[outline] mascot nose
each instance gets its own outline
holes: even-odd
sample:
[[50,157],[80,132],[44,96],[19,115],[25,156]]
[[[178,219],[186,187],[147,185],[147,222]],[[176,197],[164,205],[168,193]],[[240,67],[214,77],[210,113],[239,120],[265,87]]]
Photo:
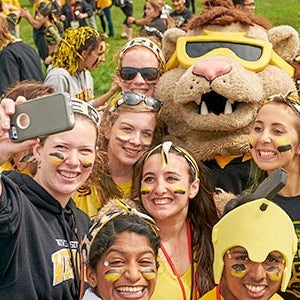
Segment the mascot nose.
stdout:
[[231,71],[231,67],[228,63],[216,60],[203,60],[195,63],[193,67],[193,74],[204,77],[209,81],[211,81],[216,78],[220,76],[228,73]]

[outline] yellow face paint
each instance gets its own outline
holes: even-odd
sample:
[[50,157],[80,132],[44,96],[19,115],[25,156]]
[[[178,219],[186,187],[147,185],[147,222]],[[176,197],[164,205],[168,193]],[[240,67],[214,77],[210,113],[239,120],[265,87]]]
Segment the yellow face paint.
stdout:
[[147,270],[143,270],[142,273],[145,279],[148,280],[152,280],[156,278],[156,274],[155,270],[151,269],[145,269]]
[[83,162],[83,167],[85,168],[89,168],[93,166],[93,159],[92,158],[88,158],[87,160]]
[[130,135],[122,131],[118,131],[116,137],[118,139],[125,142],[129,140],[130,139]]
[[265,271],[267,271],[267,274],[271,281],[277,281],[281,280],[282,276],[282,270],[280,268],[276,267],[271,267]]
[[65,159],[63,154],[59,152],[54,152],[56,153],[51,153],[49,154],[50,158],[50,160],[53,164],[58,166],[62,164],[64,160]]
[[121,275],[120,271],[112,269],[113,270],[107,270],[109,271],[105,272],[105,279],[110,282],[114,282],[118,280],[121,276]]
[[178,186],[174,186],[173,185],[172,190],[174,194],[180,194],[184,195],[186,193],[186,189],[184,187]]
[[275,143],[277,146],[277,148],[279,152],[285,152],[291,150],[292,148],[291,143],[292,145],[292,140],[288,138],[280,138],[275,141]]
[[140,191],[140,193],[143,195],[151,193],[150,192],[150,188],[148,186],[144,185],[142,185]]
[[241,278],[245,276],[246,272],[246,268],[244,264],[235,264],[231,266],[232,269],[231,274],[236,277]]

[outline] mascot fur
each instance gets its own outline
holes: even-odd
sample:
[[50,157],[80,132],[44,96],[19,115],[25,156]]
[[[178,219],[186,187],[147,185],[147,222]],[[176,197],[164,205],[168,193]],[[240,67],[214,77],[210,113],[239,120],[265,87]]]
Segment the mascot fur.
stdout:
[[168,128],[168,134],[165,138],[192,151],[197,160],[202,160],[211,170],[211,174],[215,185],[229,192],[239,194],[245,189],[250,167],[250,161],[249,132],[257,111],[264,99],[273,94],[283,94],[296,89],[293,78],[294,74],[294,69],[290,64],[296,56],[299,46],[299,37],[297,31],[289,26],[281,26],[270,28],[267,20],[255,15],[248,15],[233,7],[231,0],[211,0],[204,3],[206,7],[204,11],[191,20],[187,32],[173,27],[166,32],[162,42],[162,47],[167,63],[166,71],[158,82],[155,96],[164,102],[162,117]]

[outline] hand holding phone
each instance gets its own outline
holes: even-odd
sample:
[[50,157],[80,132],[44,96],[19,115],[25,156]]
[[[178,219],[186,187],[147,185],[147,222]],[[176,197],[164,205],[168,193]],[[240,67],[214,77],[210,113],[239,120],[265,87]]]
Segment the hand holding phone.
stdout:
[[49,135],[72,129],[74,126],[74,116],[72,108],[70,95],[66,93],[56,93],[50,95],[44,96],[36,99],[30,100],[18,105],[16,105],[14,114],[10,116],[10,124],[9,135],[11,140],[15,142],[20,142],[26,140]]

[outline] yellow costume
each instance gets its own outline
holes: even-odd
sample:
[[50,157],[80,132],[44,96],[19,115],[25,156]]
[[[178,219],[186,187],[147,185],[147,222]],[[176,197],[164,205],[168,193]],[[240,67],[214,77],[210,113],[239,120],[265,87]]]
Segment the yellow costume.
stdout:
[[[202,297],[198,300],[216,300],[217,298],[217,287],[215,287],[215,288],[208,292]],[[269,300],[281,300],[284,299],[277,294],[273,295]],[[225,299],[221,296],[220,295],[220,300],[224,300]]]

